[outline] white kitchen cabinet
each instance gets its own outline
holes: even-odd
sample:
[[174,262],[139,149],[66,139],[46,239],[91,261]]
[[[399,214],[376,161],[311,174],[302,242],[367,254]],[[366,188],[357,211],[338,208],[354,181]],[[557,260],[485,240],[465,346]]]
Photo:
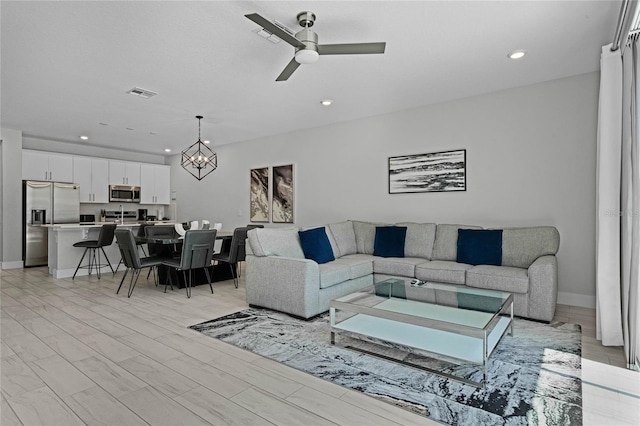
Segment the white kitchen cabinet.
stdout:
[[170,167],[163,165],[141,164],[140,174],[141,176],[141,204],[170,204]]
[[38,151],[22,150],[22,178],[26,180],[52,181],[73,183],[73,172],[72,168],[73,160],[72,156]]
[[80,184],[80,199],[81,203],[109,203],[109,192],[108,188],[109,184],[109,161],[104,159],[96,159],[88,157],[73,157],[73,178],[74,182]]
[[140,174],[141,164],[132,162],[122,161],[117,161],[109,160],[109,183],[112,185],[117,185],[140,186]]

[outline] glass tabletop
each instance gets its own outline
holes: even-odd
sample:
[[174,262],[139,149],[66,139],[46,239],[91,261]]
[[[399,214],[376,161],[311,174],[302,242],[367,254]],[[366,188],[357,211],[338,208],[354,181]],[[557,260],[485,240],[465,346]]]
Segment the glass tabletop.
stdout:
[[506,303],[512,299],[511,293],[464,287],[432,282],[417,282],[411,279],[393,278],[378,283],[354,293],[335,299],[335,302],[353,305],[441,322],[480,329],[484,329],[503,309]]

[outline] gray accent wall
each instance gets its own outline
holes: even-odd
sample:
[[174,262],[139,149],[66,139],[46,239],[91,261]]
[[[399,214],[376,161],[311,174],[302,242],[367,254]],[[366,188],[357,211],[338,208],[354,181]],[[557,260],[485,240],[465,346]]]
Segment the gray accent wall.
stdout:
[[[387,222],[416,221],[481,225],[486,227],[552,225],[559,229],[561,240],[559,254],[559,302],[584,306],[595,305],[595,165],[599,72],[581,75],[449,102],[307,130],[272,136],[235,144],[213,147],[218,154],[218,169],[200,183],[179,167],[179,155],[171,158],[171,176],[179,220],[204,219],[223,223],[223,230],[249,223],[249,170],[258,167],[295,163],[295,225],[308,226],[350,219]],[[454,149],[467,149],[467,192],[388,194],[388,156],[427,153]],[[308,99],[318,104],[317,114],[341,115],[340,93],[326,93],[335,103],[329,108],[322,107],[317,99]],[[216,141],[215,131],[202,137]],[[193,141],[186,136],[185,147]]]

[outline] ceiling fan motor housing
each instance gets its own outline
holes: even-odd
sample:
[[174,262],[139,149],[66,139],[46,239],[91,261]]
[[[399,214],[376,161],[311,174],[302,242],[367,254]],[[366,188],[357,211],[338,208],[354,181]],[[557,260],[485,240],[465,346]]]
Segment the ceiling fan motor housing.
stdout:
[[316,33],[306,28],[295,34],[295,38],[302,42],[306,46],[296,48],[295,58],[297,63],[304,64],[313,63],[317,61],[319,57],[319,54],[317,50],[318,37]]

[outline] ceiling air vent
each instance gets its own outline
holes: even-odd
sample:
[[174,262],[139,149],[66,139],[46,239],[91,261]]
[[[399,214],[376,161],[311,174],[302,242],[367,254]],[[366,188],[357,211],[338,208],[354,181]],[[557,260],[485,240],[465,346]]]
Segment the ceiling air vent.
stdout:
[[155,92],[144,89],[137,87],[135,87],[130,90],[126,92],[126,93],[137,96],[147,99],[153,96],[157,95],[157,93]]

